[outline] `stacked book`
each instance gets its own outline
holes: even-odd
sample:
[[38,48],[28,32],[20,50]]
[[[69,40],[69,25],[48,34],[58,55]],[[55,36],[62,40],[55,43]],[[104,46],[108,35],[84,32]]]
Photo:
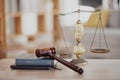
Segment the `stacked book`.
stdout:
[[24,54],[19,57],[15,59],[15,64],[10,66],[12,67],[10,68],[15,69],[33,69],[31,70],[36,69],[39,70],[37,69],[43,70],[47,70],[51,68],[52,67],[54,67],[54,59],[53,58],[45,57],[38,58],[33,54]]

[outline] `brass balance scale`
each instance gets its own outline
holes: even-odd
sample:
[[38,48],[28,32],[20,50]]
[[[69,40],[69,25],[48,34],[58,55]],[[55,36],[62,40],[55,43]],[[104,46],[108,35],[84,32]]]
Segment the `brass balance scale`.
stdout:
[[[63,16],[75,13],[78,13],[78,20],[76,21],[76,25],[74,29],[74,37],[76,41],[76,44],[73,49],[73,53],[76,55],[76,59],[74,59],[70,62],[77,65],[81,64],[79,65],[84,64],[88,63],[87,62],[86,60],[81,58],[81,56],[85,53],[85,49],[83,45],[82,46],[81,41],[84,35],[84,29],[83,25],[80,20],[80,12],[92,12],[90,13],[95,12],[97,12],[99,16],[99,18],[95,32],[93,39],[90,46],[90,51],[93,53],[103,53],[101,54],[106,53],[107,53],[111,50],[109,50],[105,34],[104,28],[102,23],[101,14],[101,10],[100,9],[93,11],[82,10],[78,9],[78,10],[72,12],[61,14],[59,14],[59,16]],[[98,30],[99,30],[99,44],[98,48],[93,48],[94,43],[96,35]],[[104,38],[106,48],[103,48],[101,44],[102,44],[101,38],[103,34],[103,40]],[[68,49],[68,47],[66,43],[66,42],[65,38],[64,41],[66,45],[67,51]],[[60,29],[61,29],[60,23],[59,21],[59,25]],[[61,31],[64,38],[64,36],[62,30]]]

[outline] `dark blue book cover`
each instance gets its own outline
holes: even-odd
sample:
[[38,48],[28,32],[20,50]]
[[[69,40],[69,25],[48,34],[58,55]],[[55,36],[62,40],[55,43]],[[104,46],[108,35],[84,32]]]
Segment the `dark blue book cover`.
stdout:
[[45,57],[38,58],[33,54],[27,54],[25,55],[26,54],[22,55],[19,57],[15,59],[15,64],[17,65],[21,65],[34,66],[42,66],[45,67],[43,66],[47,67],[45,66],[51,67],[49,66],[54,66],[54,59]]

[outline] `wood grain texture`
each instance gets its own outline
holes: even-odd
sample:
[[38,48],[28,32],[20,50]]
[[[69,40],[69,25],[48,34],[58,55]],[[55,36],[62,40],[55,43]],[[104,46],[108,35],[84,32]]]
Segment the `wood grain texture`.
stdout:
[[5,53],[6,49],[6,27],[5,22],[6,24],[5,19],[5,0],[0,0],[0,59],[3,58],[7,57],[6,56],[6,51]]
[[20,13],[16,13],[13,18],[14,18],[15,25],[14,23],[15,29],[15,34],[17,35],[21,35],[22,33],[22,31],[21,26],[22,28],[21,23],[21,14]]
[[[0,61],[0,80],[120,80],[120,68],[119,70],[120,66],[120,59],[87,59],[88,63],[87,65],[83,66],[82,66],[85,72],[84,71],[83,75],[79,75],[79,74],[75,72],[70,69],[59,63],[57,64],[59,68],[63,69],[61,70],[14,70],[10,69],[10,65],[13,64],[14,64],[14,59],[3,59],[1,60]],[[7,78],[6,76],[7,74]]]
[[38,33],[45,33],[46,31],[45,18],[45,13],[40,13],[42,14],[38,14]]
[[5,47],[6,47],[6,31],[5,18],[5,1],[4,0],[0,0],[0,46]]
[[59,10],[59,0],[53,0],[54,8],[54,10]]

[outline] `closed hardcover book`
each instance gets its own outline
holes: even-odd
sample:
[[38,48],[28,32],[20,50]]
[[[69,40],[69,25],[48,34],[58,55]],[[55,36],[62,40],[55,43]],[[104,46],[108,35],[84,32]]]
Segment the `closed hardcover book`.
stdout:
[[30,54],[26,54],[28,55],[23,55],[20,57],[15,59],[15,65],[21,66],[19,65],[33,66],[40,66],[43,67],[41,66],[46,67],[50,67],[54,66],[54,59],[52,58],[44,58],[46,57],[38,58],[34,56],[36,55]]
[[20,65],[10,65],[10,68],[13,69],[21,69],[34,70],[48,70],[52,68],[53,67],[47,67],[43,66],[45,67],[41,66],[32,66]]

